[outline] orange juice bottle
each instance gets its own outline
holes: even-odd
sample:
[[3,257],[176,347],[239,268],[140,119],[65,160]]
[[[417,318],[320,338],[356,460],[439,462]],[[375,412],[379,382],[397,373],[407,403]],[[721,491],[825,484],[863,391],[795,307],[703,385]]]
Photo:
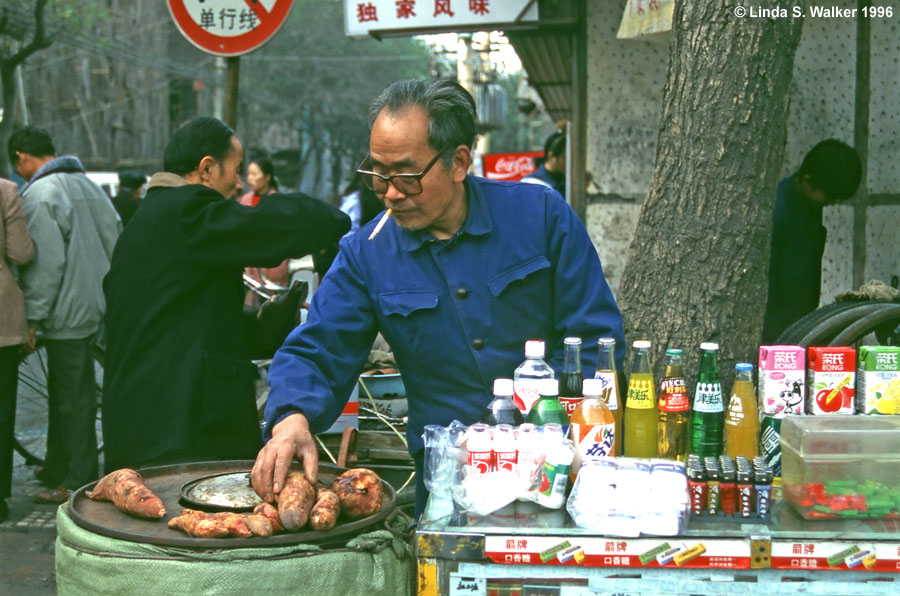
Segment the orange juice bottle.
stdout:
[[569,477],[574,481],[583,462],[592,458],[614,455],[615,443],[615,421],[603,397],[609,390],[600,379],[584,379],[583,384],[583,399],[577,406],[570,419],[570,437],[575,445],[575,454]]
[[598,340],[598,361],[594,378],[602,381],[604,391],[603,395],[605,402],[615,421],[615,443],[614,450],[611,455],[616,456],[623,455],[624,434],[623,421],[624,406],[621,397],[615,359],[615,350],[616,340],[612,337],[605,337]]
[[756,397],[752,381],[753,365],[748,363],[739,363],[734,366],[736,374],[732,392],[724,424],[725,434],[725,454],[731,457],[744,456],[751,459],[759,454],[758,436],[759,432],[759,422]]
[[624,424],[625,441],[624,452],[626,457],[651,458],[657,457],[657,442],[658,408],[654,383],[650,362],[650,341],[639,341],[632,343],[635,353],[632,374],[629,380],[628,393],[626,398]]

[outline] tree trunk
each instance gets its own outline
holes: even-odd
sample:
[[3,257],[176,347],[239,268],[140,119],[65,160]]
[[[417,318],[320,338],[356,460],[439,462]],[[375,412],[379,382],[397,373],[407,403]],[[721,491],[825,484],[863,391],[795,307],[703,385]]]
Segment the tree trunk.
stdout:
[[[689,383],[695,377],[699,363],[699,343],[710,340],[720,344],[719,367],[725,389],[729,391],[735,361],[755,362],[765,306],[772,213],[785,144],[787,115],[794,59],[803,19],[735,17],[735,0],[716,0],[707,2],[677,1],[673,22],[668,75],[662,103],[661,123],[654,175],[630,250],[619,295],[628,340],[648,339],[653,342],[654,373],[661,373],[665,348],[683,348]],[[755,9],[777,7],[778,1],[760,0],[753,3]]]

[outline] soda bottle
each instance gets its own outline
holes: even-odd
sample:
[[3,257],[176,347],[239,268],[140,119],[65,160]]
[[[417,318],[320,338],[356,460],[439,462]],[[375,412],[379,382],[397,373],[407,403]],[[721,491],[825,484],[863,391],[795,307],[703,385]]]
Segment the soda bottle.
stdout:
[[701,356],[700,369],[693,404],[691,419],[691,436],[690,453],[698,455],[702,457],[723,455],[723,442],[724,410],[721,387],[717,367],[717,353],[719,346],[715,343],[706,342],[701,344]]
[[658,414],[654,383],[650,362],[651,342],[638,340],[633,343],[635,353],[632,373],[629,380],[628,393],[626,398],[624,422],[625,441],[624,452],[626,457],[652,458],[657,457],[657,436]]
[[575,445],[575,453],[574,460],[570,473],[570,477],[574,483],[583,461],[596,457],[609,456],[615,455],[615,421],[602,396],[609,389],[604,387],[603,381],[596,379],[585,379],[583,383],[583,392],[584,398],[572,414],[570,421],[570,437]]
[[483,416],[481,421],[493,426],[501,424],[507,424],[513,426],[518,426],[524,422],[524,417],[513,401],[513,379],[499,378],[494,380],[493,387],[493,400],[488,404],[486,414]]
[[582,398],[582,386],[583,378],[581,364],[581,339],[576,337],[569,337],[564,339],[564,364],[559,379],[559,400],[566,410],[567,415],[571,417]]
[[543,360],[545,353],[545,346],[543,341],[537,340],[530,340],[525,342],[525,361],[514,370],[514,402],[524,417],[528,414],[540,396],[539,389],[540,381],[544,379],[555,379],[555,374],[552,368]]
[[690,401],[687,393],[683,362],[683,352],[679,349],[667,349],[665,356],[666,360],[664,378],[661,385],[659,399],[658,448],[658,457],[685,461],[688,449],[690,414]]
[[615,361],[615,338],[607,337],[598,339],[598,361],[594,378],[603,381],[604,397],[607,406],[612,414],[615,421],[615,455],[622,455],[624,443],[623,416],[624,408],[622,403]]
[[752,376],[754,367],[749,363],[737,363],[735,367],[736,375],[725,421],[725,453],[733,458],[741,455],[750,458],[756,457],[759,453],[758,448],[759,422],[756,397],[753,386]]
[[531,409],[526,419],[527,422],[540,426],[548,424],[557,424],[561,426],[564,435],[568,433],[569,420],[564,408],[558,398],[558,381],[555,379],[543,379],[540,383],[539,392],[540,396],[538,400]]

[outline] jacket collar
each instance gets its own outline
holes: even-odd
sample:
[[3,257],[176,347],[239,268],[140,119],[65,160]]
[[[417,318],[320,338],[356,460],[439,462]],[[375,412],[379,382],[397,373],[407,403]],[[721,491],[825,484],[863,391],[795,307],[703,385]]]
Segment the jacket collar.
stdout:
[[26,188],[32,184],[37,180],[48,175],[56,173],[84,173],[84,168],[79,159],[75,156],[68,155],[66,156],[60,156],[53,159],[45,164],[37,170],[30,180]]
[[[492,221],[481,186],[476,183],[476,179],[471,176],[467,176],[464,182],[468,201],[468,209],[466,218],[460,229],[452,238],[455,238],[464,234],[475,236],[487,234],[492,230]],[[397,231],[398,243],[402,249],[410,252],[416,250],[428,242],[436,241],[433,235],[425,230],[407,231],[395,225],[394,227]]]
[[189,182],[179,175],[167,172],[159,172],[151,176],[148,181],[147,188],[148,191],[153,188],[171,188],[189,185]]

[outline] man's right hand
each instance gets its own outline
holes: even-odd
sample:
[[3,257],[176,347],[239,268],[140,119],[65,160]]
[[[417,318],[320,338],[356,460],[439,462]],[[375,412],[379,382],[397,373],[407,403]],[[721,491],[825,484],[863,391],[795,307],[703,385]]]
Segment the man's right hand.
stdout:
[[302,460],[305,477],[314,486],[317,480],[318,462],[318,453],[313,436],[309,429],[307,418],[301,413],[295,413],[281,420],[272,430],[272,437],[260,451],[251,472],[251,484],[257,494],[264,500],[271,503],[284,486],[289,469],[295,456]]

